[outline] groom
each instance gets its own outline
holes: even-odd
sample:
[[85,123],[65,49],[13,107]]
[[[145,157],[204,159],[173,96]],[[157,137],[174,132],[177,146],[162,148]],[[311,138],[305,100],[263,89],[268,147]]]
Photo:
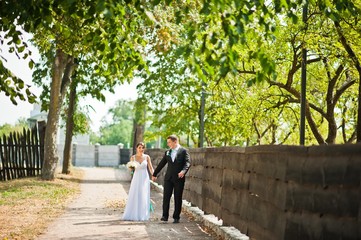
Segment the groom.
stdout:
[[152,179],[154,181],[156,180],[158,174],[166,164],[168,164],[166,173],[164,177],[164,181],[163,204],[163,212],[161,220],[164,221],[168,221],[169,214],[170,200],[174,189],[174,200],[175,206],[173,215],[174,223],[179,223],[180,215],[182,207],[182,195],[184,187],[185,181],[185,175],[189,169],[191,164],[190,160],[190,156],[188,150],[179,145],[177,136],[173,135],[167,136],[167,144],[170,149],[166,151],[163,157],[156,168],[153,174]]

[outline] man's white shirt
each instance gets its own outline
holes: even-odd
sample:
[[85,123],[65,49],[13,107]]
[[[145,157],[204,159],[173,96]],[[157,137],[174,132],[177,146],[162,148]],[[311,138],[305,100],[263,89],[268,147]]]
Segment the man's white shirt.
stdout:
[[176,148],[172,149],[171,156],[173,162],[174,162],[177,154],[178,149],[179,151],[180,145],[177,145]]

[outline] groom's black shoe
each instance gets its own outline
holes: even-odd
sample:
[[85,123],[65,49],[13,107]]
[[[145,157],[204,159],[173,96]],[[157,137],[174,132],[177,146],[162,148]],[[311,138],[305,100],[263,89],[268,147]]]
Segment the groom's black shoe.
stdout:
[[165,217],[161,217],[161,221],[167,221],[169,220]]
[[179,223],[179,219],[174,219],[173,223]]

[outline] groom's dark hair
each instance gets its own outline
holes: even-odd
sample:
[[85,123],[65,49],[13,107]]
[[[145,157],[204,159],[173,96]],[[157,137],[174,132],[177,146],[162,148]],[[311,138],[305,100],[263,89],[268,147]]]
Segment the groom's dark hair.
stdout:
[[166,138],[169,139],[171,139],[174,143],[174,141],[178,141],[178,137],[175,135],[170,135]]

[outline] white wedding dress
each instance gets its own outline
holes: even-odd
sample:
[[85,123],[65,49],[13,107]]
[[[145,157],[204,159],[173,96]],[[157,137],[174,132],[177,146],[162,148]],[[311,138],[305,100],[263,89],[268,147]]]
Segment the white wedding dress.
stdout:
[[150,180],[149,175],[147,170],[148,164],[146,159],[146,155],[144,155],[141,163],[134,161],[137,165],[134,172],[129,191],[128,198],[124,213],[122,218],[123,220],[138,221],[144,221],[149,220],[150,216]]

